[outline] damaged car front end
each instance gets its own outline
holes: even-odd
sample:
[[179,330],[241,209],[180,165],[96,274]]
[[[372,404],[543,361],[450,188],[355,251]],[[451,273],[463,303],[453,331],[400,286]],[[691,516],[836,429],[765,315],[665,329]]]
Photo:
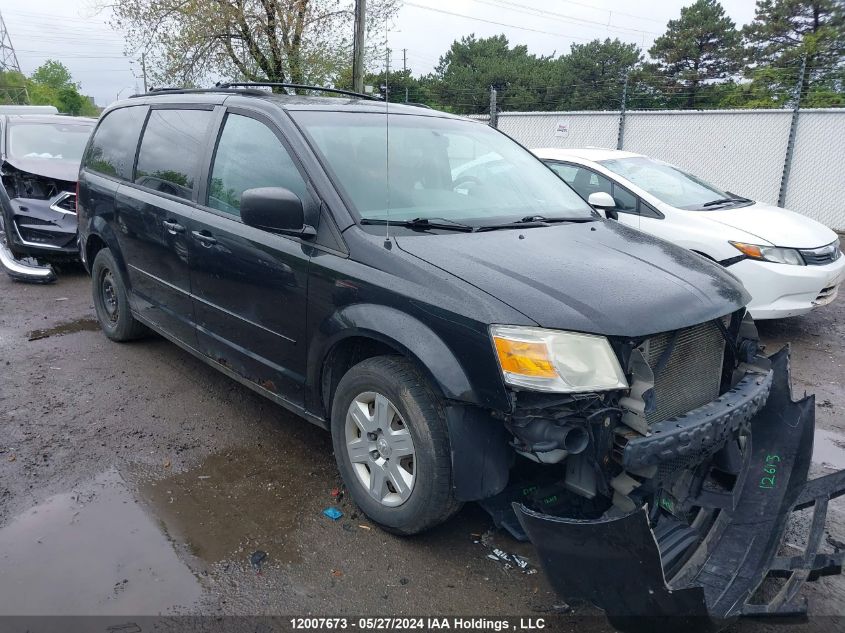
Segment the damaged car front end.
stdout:
[[[745,308],[750,296],[728,271],[697,255],[615,223],[603,221],[517,232],[461,236],[450,240],[398,238],[400,247],[452,271],[511,306],[518,306],[532,323],[488,323],[487,339],[508,403],[493,410],[455,405],[445,410],[452,444],[452,467],[458,499],[478,501],[501,527],[534,544],[550,581],[563,600],[584,600],[602,608],[617,628],[655,630],[655,626],[718,628],[738,616],[799,613],[798,591],[803,581],[840,572],[843,553],[824,554],[819,546],[829,499],[845,492],[845,474],[807,482],[815,423],[813,397],[792,401],[787,348],[768,357],[762,351],[756,326]],[[816,506],[806,551],[794,557],[782,540],[792,510]],[[761,595],[782,581],[784,589],[767,602],[755,595],[769,576]],[[467,251],[472,252],[472,266],[462,264]],[[483,238],[485,248],[471,248]]]
[[[552,586],[565,599],[583,599],[601,608],[619,630],[655,630],[655,625],[680,630],[717,630],[741,615],[797,615],[807,610],[798,593],[804,581],[841,572],[844,552],[820,553],[828,500],[845,493],[845,471],[808,482],[814,431],[814,397],[794,401],[791,396],[788,347],[767,358],[759,353],[757,331],[743,308],[726,316],[686,328],[645,337],[607,339],[628,382],[623,389],[606,388],[592,393],[548,394],[514,391],[514,409],[504,420],[516,453],[547,467],[513,483],[497,497],[482,502],[510,531],[533,541]],[[525,345],[510,356],[504,355],[494,326],[492,333],[509,384],[506,362],[524,373],[591,374],[595,383],[595,355],[587,355],[591,366],[557,371],[553,353],[531,348],[531,336],[510,336]],[[794,556],[783,556],[783,535],[792,512],[814,506],[804,551]],[[772,577],[781,578],[779,589],[766,599],[756,597],[765,579]]]
[[13,278],[25,281],[48,282],[56,279],[50,263],[78,259],[76,200],[76,184],[82,152],[94,124],[94,120],[53,115],[5,115],[0,118],[2,145],[0,153],[0,175],[2,182],[0,189],[0,263]]

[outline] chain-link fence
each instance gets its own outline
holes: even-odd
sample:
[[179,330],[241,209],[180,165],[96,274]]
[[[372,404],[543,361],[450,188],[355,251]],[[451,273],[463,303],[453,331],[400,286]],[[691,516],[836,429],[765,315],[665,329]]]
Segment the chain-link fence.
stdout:
[[[729,191],[761,201],[785,206],[839,231],[845,231],[845,177],[842,158],[845,145],[845,109],[757,110],[738,110],[675,111],[507,112],[498,113],[496,127],[528,147],[549,147],[572,148],[589,146],[621,149],[644,154],[672,163]],[[794,145],[789,152],[789,133],[794,120]]]

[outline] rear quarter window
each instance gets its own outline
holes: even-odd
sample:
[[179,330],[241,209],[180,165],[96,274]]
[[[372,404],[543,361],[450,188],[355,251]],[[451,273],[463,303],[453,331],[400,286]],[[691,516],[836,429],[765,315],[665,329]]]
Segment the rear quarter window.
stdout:
[[142,106],[132,106],[114,110],[106,114],[96,130],[83,159],[83,168],[91,171],[125,180],[131,181],[133,165],[139,136],[144,120],[146,108]]

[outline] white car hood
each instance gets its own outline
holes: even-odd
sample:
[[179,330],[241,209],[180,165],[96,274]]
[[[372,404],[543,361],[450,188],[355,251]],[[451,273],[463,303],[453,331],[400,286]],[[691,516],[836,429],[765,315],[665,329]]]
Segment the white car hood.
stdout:
[[828,244],[836,240],[837,236],[834,232],[818,222],[800,214],[768,204],[756,202],[752,205],[738,208],[701,212],[706,218],[757,236],[766,242],[776,246],[799,248],[814,248]]

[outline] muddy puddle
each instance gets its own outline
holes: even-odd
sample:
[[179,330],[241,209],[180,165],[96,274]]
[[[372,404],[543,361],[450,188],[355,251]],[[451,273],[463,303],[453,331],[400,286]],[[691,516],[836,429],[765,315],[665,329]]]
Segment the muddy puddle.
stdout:
[[226,560],[246,560],[257,550],[268,552],[268,560],[274,563],[295,563],[301,560],[299,533],[305,507],[310,496],[309,474],[299,460],[292,460],[279,451],[257,448],[241,449],[210,456],[197,466],[163,479],[139,483],[139,496],[162,523],[176,543],[184,543],[190,553],[203,563],[214,563]]
[[72,492],[57,495],[15,517],[0,529],[0,615],[125,615],[183,613],[201,598],[201,586],[187,566],[180,561],[170,541],[135,501],[118,472],[111,470],[99,476],[91,483]]
[[39,329],[33,330],[27,333],[27,340],[32,341],[47,338],[53,336],[59,336],[84,331],[96,331],[100,329],[99,324],[96,319],[90,318],[82,318],[62,323],[47,329]]
[[840,470],[845,469],[845,435],[835,432],[821,429],[817,429],[815,433],[812,462],[834,470]]

